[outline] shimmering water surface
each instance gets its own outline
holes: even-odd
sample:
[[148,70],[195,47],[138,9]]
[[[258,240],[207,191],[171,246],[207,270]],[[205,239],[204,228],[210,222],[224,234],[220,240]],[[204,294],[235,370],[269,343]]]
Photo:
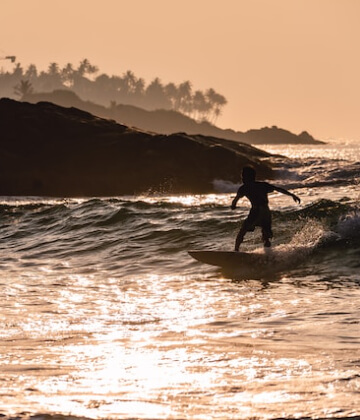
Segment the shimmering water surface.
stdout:
[[[266,150],[295,158],[285,165],[283,158],[274,158],[279,178],[275,183],[292,189],[303,201],[299,207],[287,196],[275,194],[270,197],[274,229],[274,262],[268,271],[246,276],[241,272],[223,273],[215,267],[200,264],[187,255],[189,248],[232,250],[240,219],[248,213],[249,205],[243,199],[234,213],[229,207],[236,187],[218,181],[225,189],[217,194],[197,196],[146,196],[63,200],[28,197],[0,197],[0,294],[0,367],[0,415],[24,418],[37,415],[97,418],[188,419],[338,417],[360,415],[360,220],[359,209],[360,149],[356,144],[322,146],[263,146]],[[260,232],[246,236],[244,249],[260,252]]]

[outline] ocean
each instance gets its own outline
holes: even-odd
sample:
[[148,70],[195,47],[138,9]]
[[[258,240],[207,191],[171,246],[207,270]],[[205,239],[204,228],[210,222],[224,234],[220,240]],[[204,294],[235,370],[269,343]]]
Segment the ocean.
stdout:
[[[267,271],[253,266],[251,272],[223,273],[219,268],[199,263],[186,254],[189,249],[232,250],[239,224],[250,208],[245,198],[234,212],[229,208],[237,186],[216,179],[218,194],[170,196],[153,193],[130,197],[78,198],[0,197],[0,367],[0,417],[7,419],[216,419],[343,418],[360,416],[360,189],[360,144],[331,142],[325,145],[259,146],[267,151],[291,158],[273,157],[278,179],[272,183],[289,189],[302,199],[300,206],[286,195],[270,194],[270,206],[273,212],[273,249],[265,251],[276,256]],[[260,231],[246,235],[242,250],[262,253]]]

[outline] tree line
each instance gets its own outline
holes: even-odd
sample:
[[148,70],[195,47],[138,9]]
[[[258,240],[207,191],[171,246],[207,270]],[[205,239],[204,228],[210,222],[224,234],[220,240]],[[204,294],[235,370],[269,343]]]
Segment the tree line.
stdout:
[[171,83],[163,84],[160,79],[156,78],[147,84],[143,78],[137,76],[131,71],[126,71],[122,76],[108,75],[104,73],[100,74],[97,66],[91,64],[88,59],[83,59],[77,67],[69,63],[62,68],[56,63],[50,63],[46,71],[39,71],[33,63],[25,69],[17,62],[12,72],[4,72],[1,68],[0,75],[0,96],[12,97],[15,95],[25,101],[27,95],[37,92],[51,92],[55,90],[67,89],[76,93],[81,99],[98,103],[112,108],[119,104],[133,105],[149,110],[163,109],[178,111],[199,121],[208,121],[214,123],[227,103],[226,98],[211,88],[204,91],[194,90],[190,80],[179,84]]

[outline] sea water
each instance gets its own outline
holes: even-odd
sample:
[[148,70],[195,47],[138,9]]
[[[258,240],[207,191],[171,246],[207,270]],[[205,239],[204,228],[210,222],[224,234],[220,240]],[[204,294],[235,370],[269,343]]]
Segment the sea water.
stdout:
[[[272,268],[264,273],[254,267],[252,275],[224,273],[218,268],[198,263],[187,254],[188,249],[211,249],[232,250],[239,224],[250,208],[244,198],[234,212],[229,207],[237,187],[216,179],[219,194],[187,196],[146,195],[127,197],[69,199],[25,197],[0,197],[0,415],[5,419],[49,418],[138,419],[207,419],[342,418],[360,415],[360,212],[359,208],[360,148],[357,144],[331,144],[315,146],[262,146],[266,150],[292,158],[273,157],[277,175],[276,184],[290,189],[302,199],[300,206],[289,197],[277,193],[270,196],[274,232]],[[259,231],[247,235],[242,249],[262,253]]]

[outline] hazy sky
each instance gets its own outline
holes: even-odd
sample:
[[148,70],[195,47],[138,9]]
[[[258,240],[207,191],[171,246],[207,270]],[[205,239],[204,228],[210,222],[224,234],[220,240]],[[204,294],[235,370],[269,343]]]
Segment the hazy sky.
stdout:
[[[148,83],[157,76],[163,83],[191,81],[194,89],[204,90],[211,87],[226,97],[229,102],[218,121],[219,126],[243,131],[252,128],[275,125],[298,133],[306,129],[319,139],[360,139],[360,0],[0,0],[0,55],[15,55],[23,67],[33,62],[40,69],[45,69],[50,62],[78,64],[81,59],[87,58],[104,73],[120,75],[129,69]],[[1,60],[0,67],[11,70],[11,63]]]

